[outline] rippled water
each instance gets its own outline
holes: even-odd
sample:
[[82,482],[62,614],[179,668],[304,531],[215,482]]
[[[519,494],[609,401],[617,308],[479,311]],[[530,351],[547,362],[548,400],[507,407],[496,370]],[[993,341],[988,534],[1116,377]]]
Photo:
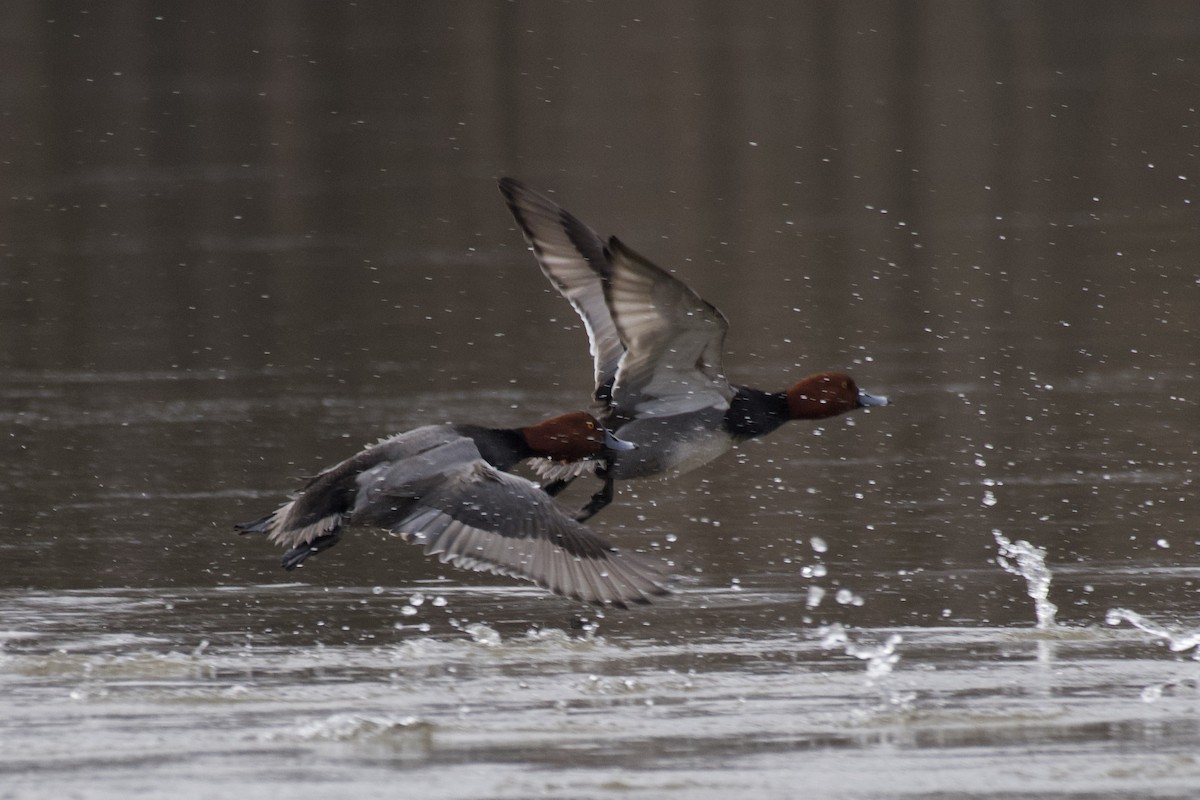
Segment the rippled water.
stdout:
[[[7,130],[0,143],[7,213],[0,215],[0,422],[0,797],[414,796],[423,798],[634,797],[1195,797],[1200,771],[1200,527],[1196,493],[1200,298],[1197,144],[1200,29],[1185,12],[1154,4],[470,3],[110,6],[25,3],[6,5],[0,78]],[[726,369],[734,381],[775,389],[819,368],[844,368],[897,405],[784,429],[677,480],[620,486],[618,502],[589,523],[608,538],[665,562],[676,591],[651,607],[600,613],[503,579],[455,573],[380,533],[359,531],[294,574],[281,572],[274,548],[232,534],[232,524],[267,512],[306,476],[383,434],[443,419],[510,426],[585,404],[590,373],[583,330],[528,257],[493,182],[513,173],[680,275],[731,319]]]
[[273,584],[174,591],[10,593],[6,596],[4,660],[7,792],[117,795],[137,791],[205,796],[235,787],[254,796],[275,796],[282,784],[305,797],[328,791],[328,783],[370,794],[399,779],[428,797],[604,796],[612,793],[721,798],[739,790],[846,797],[917,796],[962,792],[977,796],[1115,796],[1188,796],[1198,775],[1196,662],[1168,658],[1143,634],[1099,624],[1041,631],[968,625],[837,629],[778,625],[779,610],[804,605],[800,593],[686,589],[659,609],[576,630],[531,592],[430,585],[411,590]]

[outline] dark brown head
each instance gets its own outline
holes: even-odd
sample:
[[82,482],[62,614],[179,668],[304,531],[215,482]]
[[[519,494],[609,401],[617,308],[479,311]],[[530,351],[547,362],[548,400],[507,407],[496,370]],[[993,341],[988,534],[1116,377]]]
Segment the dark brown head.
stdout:
[[821,419],[836,416],[861,407],[886,405],[890,402],[887,397],[872,395],[858,388],[854,381],[849,375],[839,372],[825,372],[806,377],[787,390],[789,413],[791,419]]
[[576,461],[601,455],[607,450],[627,450],[635,448],[632,444],[616,438],[588,412],[572,412],[545,420],[519,430],[532,451],[537,455],[563,461]]

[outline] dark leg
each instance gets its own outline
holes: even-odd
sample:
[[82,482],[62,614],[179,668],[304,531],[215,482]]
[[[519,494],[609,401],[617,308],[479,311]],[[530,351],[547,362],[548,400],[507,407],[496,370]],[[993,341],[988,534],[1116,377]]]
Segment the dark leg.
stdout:
[[541,487],[546,494],[552,497],[556,496],[567,488],[575,479],[573,476],[572,478],[549,481]]
[[604,479],[604,485],[579,512],[575,513],[575,519],[581,522],[585,521],[597,513],[613,501],[615,492],[614,480],[610,477]]
[[332,547],[340,540],[343,533],[339,530],[332,533],[317,537],[310,542],[298,545],[285,553],[282,559],[282,565],[284,569],[290,571],[301,565],[304,560],[310,556]]

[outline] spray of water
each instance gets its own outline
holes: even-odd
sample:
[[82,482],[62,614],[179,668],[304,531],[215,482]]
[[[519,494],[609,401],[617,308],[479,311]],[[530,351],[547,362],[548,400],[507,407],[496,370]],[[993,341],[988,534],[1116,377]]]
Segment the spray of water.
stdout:
[[1108,610],[1105,617],[1106,624],[1117,626],[1122,622],[1128,622],[1134,627],[1166,642],[1169,649],[1173,652],[1193,651],[1192,659],[1200,661],[1200,630],[1184,631],[1173,630],[1154,622],[1131,610],[1120,608]]
[[1034,601],[1038,629],[1048,630],[1054,627],[1057,607],[1047,599],[1051,582],[1051,573],[1045,564],[1046,550],[1035,546],[1024,540],[1013,542],[1003,535],[1000,530],[994,529],[992,533],[999,547],[997,562],[1005,571],[1023,578],[1027,585],[1027,593]]
[[819,629],[822,647],[829,649],[840,648],[848,655],[866,662],[866,682],[868,686],[879,688],[886,709],[910,710],[916,695],[910,692],[901,692],[887,686],[886,680],[900,659],[897,649],[902,640],[900,634],[890,634],[882,644],[871,644],[853,641],[844,627],[838,622]]
[[883,644],[870,645],[851,640],[845,628],[838,622],[820,629],[822,647],[829,649],[841,647],[846,654],[867,662],[867,682],[873,684],[889,675],[900,658],[896,650],[903,638],[898,634],[891,634]]
[[[1196,630],[1185,631],[1173,630],[1150,620],[1131,610],[1122,608],[1108,610],[1105,617],[1106,623],[1114,626],[1126,621],[1137,629],[1163,640],[1172,652],[1185,652],[1192,649],[1192,659],[1200,662],[1200,631]],[[1161,699],[1167,691],[1189,684],[1196,685],[1195,677],[1148,685],[1141,691],[1141,698],[1145,703],[1154,703]]]

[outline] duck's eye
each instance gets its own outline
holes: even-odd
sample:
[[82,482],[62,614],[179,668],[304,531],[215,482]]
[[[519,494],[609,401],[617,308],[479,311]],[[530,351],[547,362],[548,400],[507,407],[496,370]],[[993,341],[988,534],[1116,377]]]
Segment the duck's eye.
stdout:
[[590,421],[586,423],[587,427],[590,431],[595,429],[595,425],[594,423]]
[[849,383],[843,380],[841,389],[848,389],[849,387]]

